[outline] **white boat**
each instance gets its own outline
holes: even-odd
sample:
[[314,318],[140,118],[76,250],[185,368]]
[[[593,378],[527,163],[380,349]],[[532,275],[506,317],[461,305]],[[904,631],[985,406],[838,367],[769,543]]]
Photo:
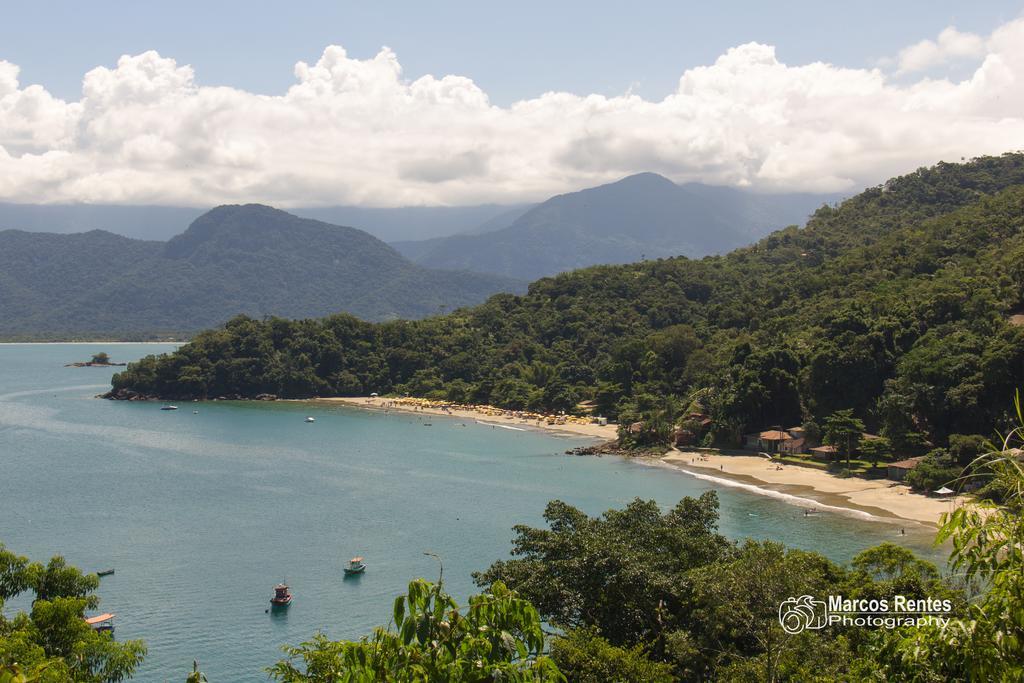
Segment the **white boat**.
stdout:
[[306,416],[305,422],[310,423],[311,423],[315,422],[315,418],[311,416],[307,417]]
[[177,406],[171,405],[166,405],[161,407],[161,410],[166,411],[173,411],[178,409]]

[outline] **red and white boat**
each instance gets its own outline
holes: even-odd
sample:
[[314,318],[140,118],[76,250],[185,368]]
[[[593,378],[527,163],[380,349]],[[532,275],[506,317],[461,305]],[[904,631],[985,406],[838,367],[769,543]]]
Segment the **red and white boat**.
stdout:
[[275,586],[274,590],[276,594],[270,600],[273,607],[283,607],[289,605],[293,598],[288,585],[282,583]]

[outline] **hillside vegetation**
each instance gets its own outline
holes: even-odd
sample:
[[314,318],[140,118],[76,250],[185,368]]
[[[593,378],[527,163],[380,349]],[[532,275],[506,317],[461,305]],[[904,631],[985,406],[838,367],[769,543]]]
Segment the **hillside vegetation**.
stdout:
[[11,231],[0,232],[0,338],[118,337],[131,338],[187,334],[223,323],[234,315],[306,317],[344,311],[368,319],[416,318],[480,302],[495,292],[521,290],[521,284],[504,278],[469,273],[430,270],[411,263],[381,241],[360,230],[300,218],[262,205],[220,206],[197,218],[186,231],[167,242],[134,240],[102,231],[65,235]]
[[572,410],[581,399],[594,400],[603,414],[671,423],[694,398],[713,420],[708,441],[735,442],[743,431],[776,425],[820,422],[837,410],[850,409],[872,430],[879,429],[900,449],[946,442],[950,434],[988,434],[1004,424],[1013,389],[1024,383],[1024,328],[1010,324],[1007,316],[1024,302],[1024,154],[1008,154],[920,170],[870,189],[836,207],[822,207],[803,229],[786,228],[745,249],[699,260],[677,258],[620,266],[595,267],[534,282],[525,296],[498,294],[482,305],[423,320],[372,324],[344,315],[312,320],[234,318],[223,328],[205,332],[170,356],[145,358],[114,377],[114,389],[175,398],[271,393],[289,397],[397,392],[521,408]]

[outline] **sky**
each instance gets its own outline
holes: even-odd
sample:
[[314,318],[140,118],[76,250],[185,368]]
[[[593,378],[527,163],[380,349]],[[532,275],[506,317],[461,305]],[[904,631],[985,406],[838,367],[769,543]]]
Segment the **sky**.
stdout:
[[351,204],[368,206],[455,205],[532,201],[644,171],[657,171],[679,182],[700,181],[766,191],[852,192],[923,165],[1024,148],[1024,5],[1007,2],[768,3],[620,2],[239,2],[113,3],[5,2],[0,30],[0,201],[192,205],[255,201],[284,206]]

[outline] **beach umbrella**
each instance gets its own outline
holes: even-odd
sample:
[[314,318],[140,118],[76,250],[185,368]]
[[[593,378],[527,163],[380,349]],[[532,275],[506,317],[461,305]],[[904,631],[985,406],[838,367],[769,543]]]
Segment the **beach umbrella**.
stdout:
[[937,494],[942,496],[949,495],[955,492],[944,485],[943,487],[933,492]]

